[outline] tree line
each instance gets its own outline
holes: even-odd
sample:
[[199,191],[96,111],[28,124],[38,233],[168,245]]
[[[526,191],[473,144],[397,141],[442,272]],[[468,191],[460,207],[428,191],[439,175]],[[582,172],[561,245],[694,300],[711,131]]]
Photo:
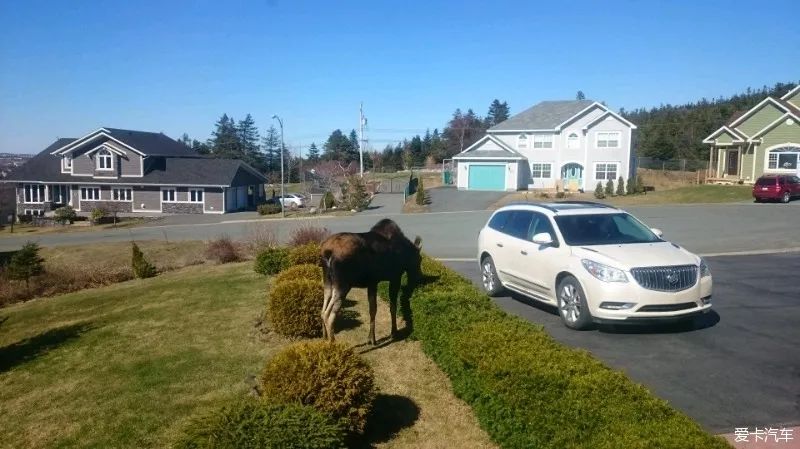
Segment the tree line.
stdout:
[[759,89],[747,88],[745,92],[711,100],[704,98],[698,101],[681,105],[663,105],[649,109],[641,108],[630,111],[620,110],[622,116],[638,126],[638,134],[637,155],[664,160],[676,159],[707,160],[710,148],[708,144],[703,144],[702,140],[730,120],[734,115],[748,110],[768,96],[779,98],[795,87],[795,83],[779,83],[771,87],[765,86]]

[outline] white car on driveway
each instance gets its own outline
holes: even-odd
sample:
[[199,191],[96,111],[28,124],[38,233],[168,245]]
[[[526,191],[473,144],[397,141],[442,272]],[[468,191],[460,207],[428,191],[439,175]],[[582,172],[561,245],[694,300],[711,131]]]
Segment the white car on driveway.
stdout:
[[625,211],[598,203],[572,201],[541,204],[513,204],[501,208],[494,213],[480,232],[478,240],[478,254],[483,286],[489,295],[497,295],[507,289],[557,307],[563,322],[568,328],[585,329],[596,323],[616,323],[681,319],[707,312],[711,309],[712,279],[709,269],[701,258],[673,243],[663,240],[659,230],[649,228]]

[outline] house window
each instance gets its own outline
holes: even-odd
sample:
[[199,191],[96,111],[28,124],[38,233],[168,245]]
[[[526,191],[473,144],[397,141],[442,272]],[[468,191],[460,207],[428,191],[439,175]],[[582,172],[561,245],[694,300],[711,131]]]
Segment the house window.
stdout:
[[595,165],[595,180],[617,180],[618,165],[617,163],[600,163]]
[[112,188],[112,199],[115,201],[132,201],[132,188]]
[[100,187],[81,187],[80,192],[81,190],[81,200],[88,201],[100,201]]
[[535,134],[533,137],[533,148],[538,148],[547,149],[552,148],[553,144],[552,139],[552,135],[546,134]]
[[70,155],[64,155],[62,159],[63,164],[63,168],[67,171],[71,170],[72,168],[72,156]]
[[547,179],[551,178],[551,164],[547,163],[531,163],[531,175],[533,179]]
[[45,185],[37,185],[26,184],[24,187],[24,203],[43,203],[45,200]]
[[798,157],[800,154],[800,147],[786,146],[787,147],[782,147],[771,150],[768,154],[768,169],[787,170],[796,170],[798,166]]
[[189,201],[195,203],[202,203],[203,201],[203,197],[204,193],[203,189],[190,189],[189,192]]
[[524,134],[522,134],[518,136],[518,140],[517,145],[518,149],[522,150],[523,149],[528,149],[528,136]]
[[71,194],[70,187],[66,185],[51,185],[49,190],[52,202],[59,204],[66,204],[70,202],[70,196]]
[[31,216],[44,216],[44,210],[38,209],[24,209],[24,215]]
[[596,135],[596,148],[620,148],[620,140],[621,132],[598,132]]
[[113,170],[112,162],[113,164],[113,158],[111,152],[105,149],[101,149],[103,150],[98,151],[96,158],[96,164],[97,170]]
[[176,190],[174,189],[163,189],[162,192],[162,202],[176,202]]
[[578,149],[580,145],[579,136],[575,133],[570,133],[567,139],[567,148],[570,149]]

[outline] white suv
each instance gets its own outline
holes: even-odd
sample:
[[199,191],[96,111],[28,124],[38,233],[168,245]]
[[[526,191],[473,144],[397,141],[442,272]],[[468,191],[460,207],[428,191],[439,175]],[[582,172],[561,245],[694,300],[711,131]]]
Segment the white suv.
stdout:
[[478,240],[478,253],[483,285],[489,295],[498,295],[506,288],[557,307],[563,322],[568,328],[585,329],[593,323],[618,323],[645,320],[686,318],[711,310],[712,279],[709,269],[701,258],[675,244],[661,239],[661,231],[649,228],[629,214],[619,209],[597,203],[571,201],[543,204],[512,204],[497,210],[480,232]]

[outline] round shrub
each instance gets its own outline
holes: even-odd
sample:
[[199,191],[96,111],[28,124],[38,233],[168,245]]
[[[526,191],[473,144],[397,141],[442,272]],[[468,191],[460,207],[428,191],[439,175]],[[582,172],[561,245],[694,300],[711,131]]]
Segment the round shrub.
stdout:
[[287,448],[314,449],[345,448],[345,430],[331,418],[311,407],[297,404],[275,404],[251,399],[247,399],[225,406],[215,411],[195,417],[183,431],[174,447],[178,449],[282,449]]
[[276,214],[281,212],[281,207],[279,204],[275,204],[269,203],[271,204],[262,204],[257,207],[257,211],[259,215],[271,215]]
[[319,263],[321,250],[319,243],[309,243],[301,245],[292,248],[289,253],[289,262],[291,265],[310,264],[315,264]]
[[284,402],[293,402],[311,406],[339,420],[350,431],[363,432],[376,392],[373,372],[370,366],[346,345],[317,340],[294,344],[275,355],[266,365],[260,377],[262,396]]
[[300,264],[288,268],[280,272],[276,277],[274,281],[276,284],[299,279],[303,279],[318,282],[322,282],[322,268],[315,264]]
[[322,335],[322,321],[320,315],[323,303],[323,287],[320,281],[306,279],[292,279],[274,284],[269,294],[267,313],[274,330],[282,335],[290,337],[318,337]]
[[255,259],[254,270],[258,273],[266,275],[276,274],[288,266],[288,251],[284,248],[277,247],[275,248],[267,248],[258,253]]

